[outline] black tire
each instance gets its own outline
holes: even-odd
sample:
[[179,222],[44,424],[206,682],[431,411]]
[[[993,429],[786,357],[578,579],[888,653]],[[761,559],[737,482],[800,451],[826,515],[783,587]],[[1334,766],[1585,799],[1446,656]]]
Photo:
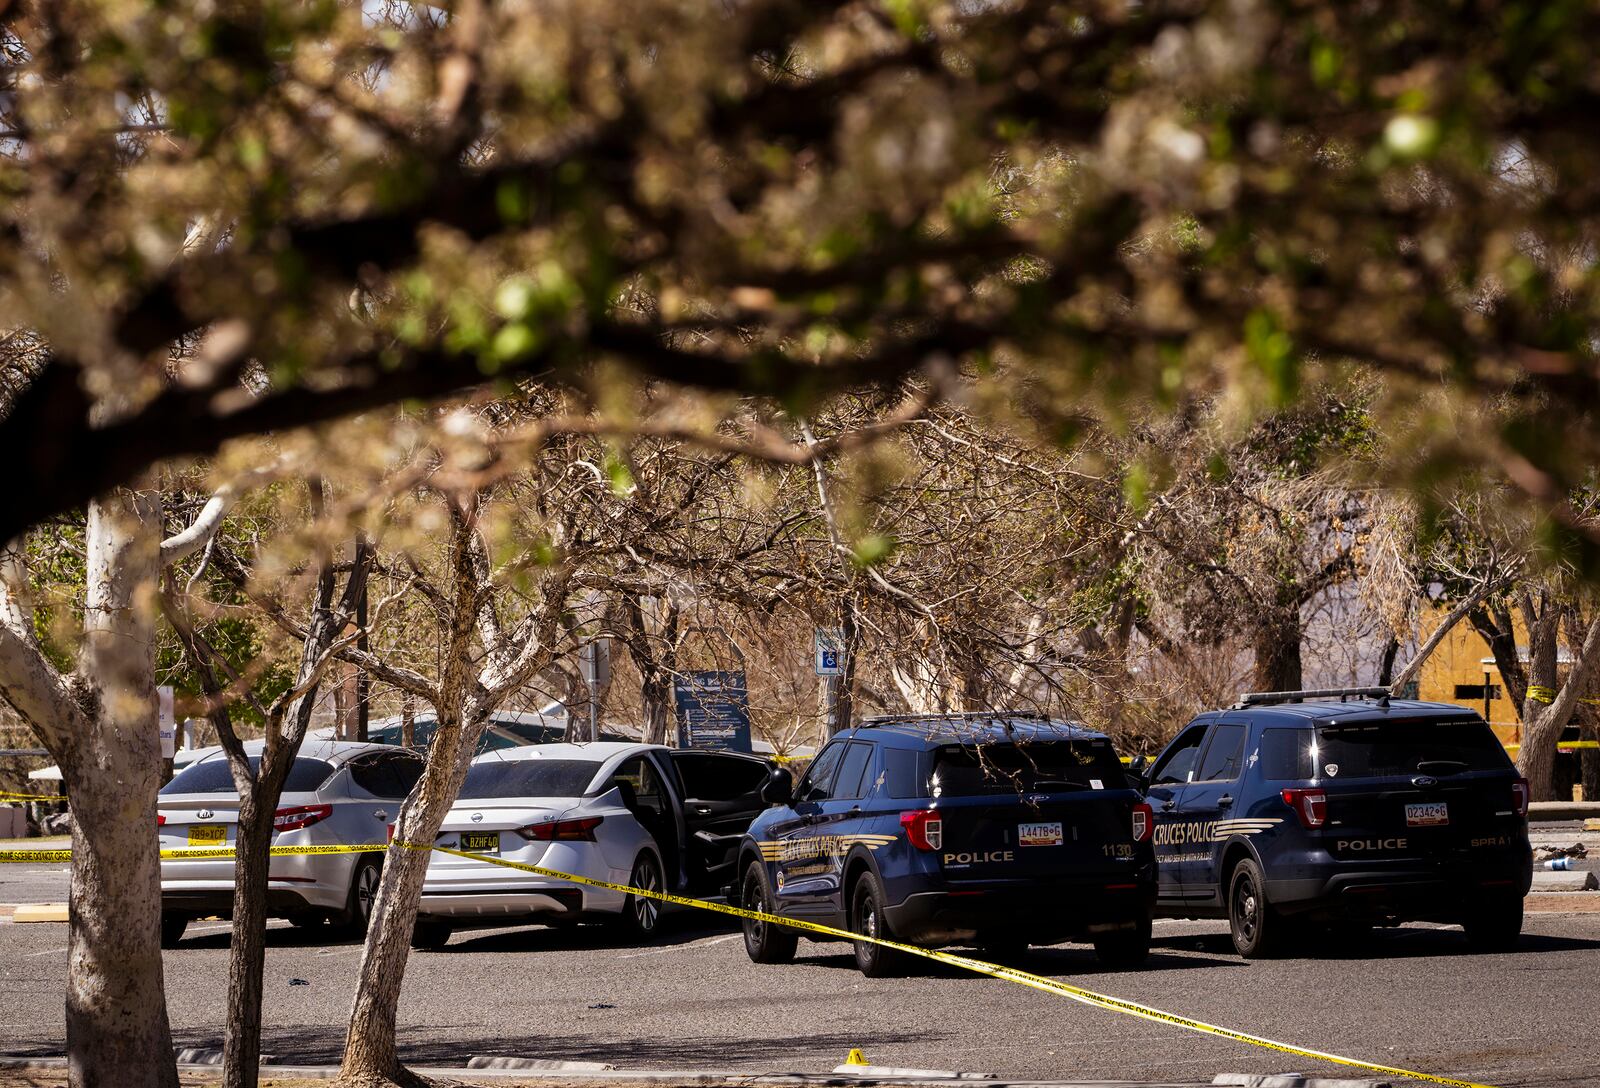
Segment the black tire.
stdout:
[[[750,961],[761,964],[785,964],[793,962],[797,951],[799,937],[795,931],[782,926],[747,917],[743,922],[743,936],[745,948]],[[747,909],[773,914],[779,914],[775,900],[770,891],[761,862],[752,862],[747,868],[742,882],[740,903]]]
[[[629,894],[625,898],[621,914],[616,921],[617,928],[634,940],[649,940],[657,935],[661,928],[663,903],[657,899]],[[630,886],[649,891],[663,891],[664,885],[661,864],[653,853],[645,850],[636,859],[628,881]]]
[[[853,932],[886,940],[894,939],[883,911],[886,895],[876,874],[868,870],[857,881],[851,894],[850,927]],[[853,944],[857,967],[866,978],[898,977],[906,972],[909,961],[906,953],[869,942],[858,941]]]
[[1149,913],[1136,920],[1135,925],[1130,929],[1096,935],[1092,941],[1098,962],[1108,967],[1121,968],[1139,967],[1149,958],[1152,937],[1153,921]]
[[1517,945],[1522,927],[1524,902],[1521,896],[1502,896],[1484,900],[1476,906],[1462,923],[1469,944],[1475,951],[1488,952],[1508,951]]
[[436,951],[443,948],[448,942],[453,932],[452,924],[440,919],[417,917],[410,943],[413,950]]
[[344,935],[361,939],[366,935],[381,876],[382,858],[377,855],[364,855],[359,857],[352,871],[346,906],[337,921],[337,926]]
[[1271,907],[1266,898],[1264,878],[1260,867],[1251,857],[1240,861],[1233,871],[1228,886],[1228,915],[1232,940],[1235,949],[1244,960],[1265,958],[1278,954],[1282,946],[1287,926],[1283,918]]
[[189,915],[180,912],[162,911],[160,917],[160,947],[164,949],[172,949],[178,946],[191,920]]

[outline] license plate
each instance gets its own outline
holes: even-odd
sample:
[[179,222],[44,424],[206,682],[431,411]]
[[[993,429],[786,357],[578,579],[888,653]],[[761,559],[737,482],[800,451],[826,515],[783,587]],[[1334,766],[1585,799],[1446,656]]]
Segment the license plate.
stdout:
[[1449,823],[1447,804],[1442,802],[1433,802],[1429,803],[1408,803],[1405,808],[1407,825],[1412,827],[1443,826]]
[[1060,846],[1064,843],[1063,826],[1060,822],[1042,822],[1018,824],[1018,840],[1020,846]]
[[489,832],[462,832],[460,839],[460,849],[467,852],[498,853],[499,849],[500,837],[497,831]]
[[219,825],[192,825],[188,828],[187,843],[191,846],[218,846],[226,843],[226,827]]

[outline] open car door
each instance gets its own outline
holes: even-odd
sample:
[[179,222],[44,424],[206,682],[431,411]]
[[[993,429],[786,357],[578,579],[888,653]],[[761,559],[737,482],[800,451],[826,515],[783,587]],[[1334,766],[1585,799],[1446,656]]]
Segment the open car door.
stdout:
[[698,888],[716,888],[732,880],[737,848],[752,820],[767,807],[759,792],[769,776],[769,763],[756,757],[732,753],[689,749],[671,751],[671,758],[678,773],[685,807],[684,816],[688,836],[689,878]]

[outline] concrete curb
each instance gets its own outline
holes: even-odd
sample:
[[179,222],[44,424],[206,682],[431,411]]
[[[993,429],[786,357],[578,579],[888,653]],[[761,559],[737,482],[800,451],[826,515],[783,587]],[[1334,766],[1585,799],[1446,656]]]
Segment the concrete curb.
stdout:
[[[596,1088],[621,1081],[644,1088],[747,1088],[752,1085],[779,1088],[853,1088],[882,1083],[901,1088],[918,1085],[971,1088],[975,1081],[970,1077],[881,1077],[835,1073],[755,1073],[733,1070],[613,1070],[590,1072],[512,1068],[473,1068],[410,1066],[411,1071],[426,1077],[441,1077],[468,1084],[480,1080],[548,1081],[553,1085],[592,1085]],[[1371,1080],[1334,1080],[1289,1074],[1263,1076],[1224,1073],[1209,1081],[1074,1081],[984,1080],[985,1088],[1209,1088],[1226,1085],[1241,1088],[1391,1088],[1391,1082]],[[262,1077],[334,1080],[340,1070],[335,1066],[261,1066]],[[0,1058],[0,1070],[65,1070],[66,1058]],[[195,1074],[216,1073],[217,1064],[179,1064],[179,1072]],[[550,1062],[555,1065],[598,1064]]]
[[1549,822],[1568,822],[1600,817],[1600,802],[1566,802],[1555,801],[1551,802],[1534,802],[1529,805],[1529,820],[1534,823]]
[[43,904],[17,904],[11,914],[11,920],[15,923],[38,923],[42,922],[63,923],[69,921],[69,906],[64,903],[47,903]]

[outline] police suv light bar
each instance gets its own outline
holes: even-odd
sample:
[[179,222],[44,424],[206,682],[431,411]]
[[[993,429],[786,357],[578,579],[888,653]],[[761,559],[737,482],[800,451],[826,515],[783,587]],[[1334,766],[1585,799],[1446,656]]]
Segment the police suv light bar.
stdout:
[[1350,698],[1366,698],[1378,700],[1382,706],[1387,706],[1391,694],[1389,689],[1384,687],[1359,687],[1270,692],[1244,692],[1233,709],[1241,709],[1247,707],[1305,701],[1311,699],[1339,698],[1342,702]]

